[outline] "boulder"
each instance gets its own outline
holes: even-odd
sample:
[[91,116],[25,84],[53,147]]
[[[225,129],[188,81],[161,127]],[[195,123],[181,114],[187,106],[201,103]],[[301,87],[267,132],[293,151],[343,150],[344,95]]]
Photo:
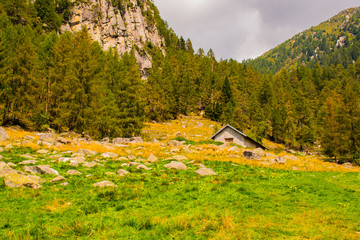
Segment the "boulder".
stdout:
[[36,153],[41,154],[48,154],[49,152],[50,151],[45,149],[41,149],[36,152]]
[[116,173],[121,176],[122,176],[126,175],[131,173],[123,169],[119,169]]
[[135,168],[138,169],[151,170],[151,168],[149,168],[146,166],[142,164],[140,164]]
[[50,181],[52,182],[59,182],[67,180],[62,176],[58,176],[56,177],[55,178]]
[[176,140],[169,140],[167,143],[168,146],[175,147],[181,147],[182,145],[182,143]]
[[279,156],[275,158],[276,163],[282,164],[286,164],[286,158],[281,156]]
[[97,162],[93,161],[94,162],[87,162],[83,163],[83,166],[89,168],[95,167],[95,166],[99,165]]
[[55,175],[59,175],[58,171],[55,170],[49,167],[51,166],[48,165],[40,165],[36,166],[26,166],[24,167],[24,171],[29,172],[33,174],[46,174]]
[[101,141],[101,143],[110,143],[110,140],[107,136],[105,139],[104,137]]
[[133,137],[131,138],[130,139],[130,143],[143,143],[144,142],[142,138],[140,137]]
[[0,141],[4,141],[10,139],[10,137],[6,131],[1,126],[0,129]]
[[106,152],[102,154],[101,153],[101,157],[106,158],[116,158],[119,156],[117,154],[110,152]]
[[112,141],[113,144],[123,144],[130,143],[130,138],[114,138]]
[[173,161],[168,164],[164,165],[165,168],[172,169],[182,170],[186,170],[187,168],[185,164],[180,162]]
[[185,161],[189,159],[185,156],[180,155],[176,155],[174,156],[173,156],[167,159],[168,160]]
[[11,169],[2,169],[4,170],[0,170],[0,178],[4,176],[5,185],[10,188],[25,187],[34,188],[32,189],[37,189],[43,187],[39,184],[45,182],[45,180],[37,176],[28,175],[22,172]]
[[23,161],[17,164],[23,165],[36,164],[37,161],[33,160],[27,160]]
[[78,153],[86,154],[84,155],[94,156],[98,154],[96,151],[94,151],[87,149],[80,149],[79,148]]
[[258,154],[262,157],[265,157],[266,155],[265,151],[264,150],[260,148],[255,148],[257,149],[253,149],[252,151]]
[[30,135],[27,135],[23,138],[26,140],[32,141],[36,141],[36,138]]
[[66,174],[67,175],[82,175],[82,173],[78,171],[74,170],[68,170]]
[[155,155],[151,154],[150,155],[147,160],[150,162],[158,162],[158,159]]
[[289,161],[299,161],[299,158],[295,156],[285,156],[285,159]]
[[252,151],[244,151],[243,154],[244,157],[251,160],[261,160],[261,156],[259,154]]
[[56,140],[56,142],[63,144],[69,144],[72,142],[62,137],[57,137]]
[[114,182],[106,181],[101,181],[103,182],[94,183],[93,186],[96,187],[100,188],[109,187],[116,187],[118,186],[113,183]]
[[217,175],[212,169],[208,168],[201,168],[196,171],[194,172],[197,174],[202,176],[213,175]]
[[136,156],[132,155],[128,155],[127,158],[129,160],[135,160],[136,158]]
[[160,141],[155,138],[153,138],[151,142],[152,143],[160,143],[158,142]]

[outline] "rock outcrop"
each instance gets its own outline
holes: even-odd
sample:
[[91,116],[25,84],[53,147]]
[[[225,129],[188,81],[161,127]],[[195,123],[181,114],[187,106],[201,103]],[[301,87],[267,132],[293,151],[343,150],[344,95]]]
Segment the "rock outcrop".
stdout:
[[61,27],[61,32],[69,31],[74,32],[79,31],[85,25],[94,41],[98,41],[101,47],[105,50],[112,48],[116,49],[120,56],[127,52],[129,52],[133,49],[143,78],[147,78],[149,69],[152,68],[152,61],[151,57],[144,49],[145,44],[149,42],[154,46],[161,48],[164,52],[163,44],[164,40],[160,35],[153,20],[151,21],[147,20],[144,13],[155,15],[149,4],[150,0],[143,0],[139,1],[133,0],[122,1],[122,5],[121,9],[117,6],[113,5],[112,1],[106,0],[91,0],[74,4],[69,21]]

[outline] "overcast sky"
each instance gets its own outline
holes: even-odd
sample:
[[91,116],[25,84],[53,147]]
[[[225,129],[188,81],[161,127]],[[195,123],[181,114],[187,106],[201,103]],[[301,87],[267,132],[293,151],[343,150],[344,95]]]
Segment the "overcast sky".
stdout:
[[185,39],[190,38],[195,49],[202,48],[207,52],[211,47],[214,51],[217,59],[221,58],[226,59],[232,58],[239,61],[250,58],[254,58],[273,48],[300,32],[327,20],[341,11],[351,7],[360,6],[359,0],[154,0],[155,5],[157,6],[163,19],[167,21],[170,27],[175,31],[178,36],[183,36]]

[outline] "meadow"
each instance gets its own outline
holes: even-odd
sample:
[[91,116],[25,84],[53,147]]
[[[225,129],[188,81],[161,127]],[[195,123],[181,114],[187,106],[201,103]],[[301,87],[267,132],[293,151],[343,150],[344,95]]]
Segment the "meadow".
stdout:
[[[143,133],[144,143],[120,147],[94,142],[74,142],[69,145],[50,146],[36,143],[39,139],[38,134],[17,129],[7,128],[11,139],[0,144],[5,151],[0,153],[3,157],[2,161],[15,163],[15,170],[24,171],[23,165],[18,164],[32,156],[38,164],[50,165],[66,178],[67,187],[50,181],[55,177],[51,175],[40,175],[45,181],[40,189],[20,188],[9,188],[5,186],[4,180],[0,178],[0,239],[360,239],[360,212],[358,208],[360,203],[360,168],[355,166],[350,168],[330,162],[318,156],[306,156],[299,152],[292,156],[295,160],[288,159],[286,164],[269,164],[266,160],[256,161],[246,159],[241,156],[241,149],[234,152],[208,141],[210,137],[220,126],[211,121],[197,117],[191,117],[175,120],[165,124],[157,123],[149,123]],[[61,157],[71,157],[80,149],[88,149],[98,152],[93,156],[86,156],[86,161],[91,162],[95,160],[102,164],[91,168],[80,165],[75,167],[63,162],[53,162]],[[187,170],[168,169],[163,166],[172,161],[168,158],[177,154],[185,155],[189,160],[182,161],[187,165]],[[160,161],[146,165],[151,169],[147,170],[123,165],[130,162],[129,155],[133,155],[137,161],[145,163],[150,154],[154,154]],[[263,143],[270,149],[265,153],[287,156],[283,146],[266,141]],[[200,176],[195,173],[201,163],[217,172],[217,176]],[[165,142],[178,136],[186,140],[184,145],[179,148],[166,146]],[[105,180],[115,183],[117,188],[95,188],[92,184]],[[99,154],[110,151],[116,153],[120,158],[104,158]],[[83,175],[65,175],[70,168],[80,171]],[[122,177],[114,173],[121,169],[127,170],[131,173]],[[27,135],[34,136],[35,141],[24,141]],[[38,148],[50,150],[45,154],[37,153]],[[157,138],[161,142],[151,143],[152,138]],[[5,149],[9,143],[14,147]]]
[[[44,175],[46,181],[41,189],[8,189],[0,182],[0,239],[180,239],[358,239],[360,235],[360,216],[358,208],[360,201],[359,172],[310,172],[281,170],[234,164],[228,162],[206,161],[202,163],[218,172],[217,176],[199,176],[194,173],[197,167],[188,163],[188,171],[167,170],[163,167],[164,161],[154,163],[149,171],[123,167],[132,173],[121,178],[117,175],[108,175],[104,173],[117,171],[122,163],[117,161],[108,161],[104,167],[86,168],[80,166],[76,169],[84,174],[80,176],[67,176],[68,187],[50,183],[53,176]],[[14,164],[25,159],[20,156],[26,153],[35,154],[30,148],[17,148],[3,154],[4,158],[12,155]],[[105,179],[115,182],[118,188],[95,189],[91,184]],[[61,176],[73,167],[64,164],[56,166]],[[44,164],[51,160],[44,158]]]

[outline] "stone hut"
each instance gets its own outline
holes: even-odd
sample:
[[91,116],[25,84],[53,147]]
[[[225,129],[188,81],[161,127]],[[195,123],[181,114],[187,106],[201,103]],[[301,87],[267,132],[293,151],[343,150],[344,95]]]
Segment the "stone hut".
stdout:
[[264,146],[254,140],[235,128],[227,124],[226,126],[225,126],[216,133],[210,138],[214,140],[214,141],[223,142],[226,144],[234,143],[239,145],[243,147],[259,148],[266,149]]

